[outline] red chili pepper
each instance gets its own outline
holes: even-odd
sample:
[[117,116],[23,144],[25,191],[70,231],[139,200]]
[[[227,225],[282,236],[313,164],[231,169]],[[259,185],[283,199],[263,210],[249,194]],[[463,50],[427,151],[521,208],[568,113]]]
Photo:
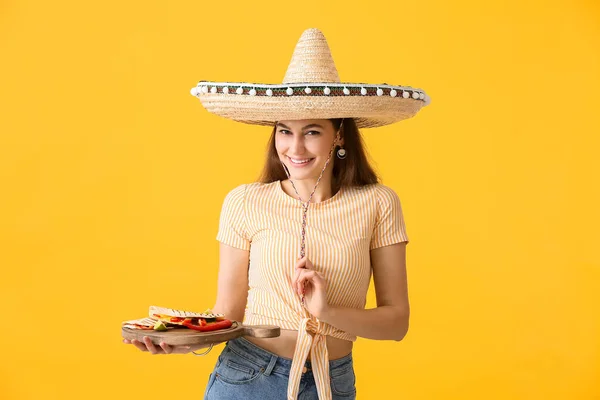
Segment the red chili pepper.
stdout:
[[209,323],[205,325],[200,325],[185,321],[183,323],[184,326],[191,329],[199,331],[210,331],[228,328],[232,326],[232,320],[227,320],[220,321],[213,323]]

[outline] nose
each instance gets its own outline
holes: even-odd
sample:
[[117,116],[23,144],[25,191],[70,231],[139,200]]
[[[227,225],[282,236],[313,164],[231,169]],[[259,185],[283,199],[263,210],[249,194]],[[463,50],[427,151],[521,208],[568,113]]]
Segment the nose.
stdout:
[[291,152],[295,155],[299,155],[303,154],[305,149],[304,142],[304,136],[302,135],[294,135],[291,142],[290,147]]

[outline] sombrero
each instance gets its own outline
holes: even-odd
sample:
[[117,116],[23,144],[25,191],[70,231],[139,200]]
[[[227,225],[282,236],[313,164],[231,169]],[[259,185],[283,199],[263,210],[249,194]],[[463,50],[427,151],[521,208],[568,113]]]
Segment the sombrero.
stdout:
[[273,125],[280,120],[353,118],[359,128],[383,126],[412,117],[424,106],[429,104],[430,100],[423,90],[405,86],[387,84],[347,83],[341,82],[326,39],[320,30],[312,28],[303,32],[296,46],[282,84],[268,84],[241,82],[223,82],[201,81],[191,90],[191,94],[199,98],[203,106],[210,112],[223,117],[243,123],[261,125]]

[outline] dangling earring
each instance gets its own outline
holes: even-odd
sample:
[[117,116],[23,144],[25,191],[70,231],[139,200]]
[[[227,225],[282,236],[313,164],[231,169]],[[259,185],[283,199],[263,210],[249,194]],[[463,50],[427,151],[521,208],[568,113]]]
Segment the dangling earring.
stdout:
[[337,157],[340,159],[345,159],[347,155],[346,150],[341,147],[340,147],[337,152]]

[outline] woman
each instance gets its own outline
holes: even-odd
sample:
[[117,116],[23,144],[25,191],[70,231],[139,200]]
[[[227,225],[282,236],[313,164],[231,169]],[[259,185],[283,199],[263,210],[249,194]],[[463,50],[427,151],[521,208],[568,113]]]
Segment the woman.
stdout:
[[[347,399],[356,397],[355,379],[352,361],[352,345],[358,336],[378,340],[401,340],[408,330],[409,312],[404,248],[408,242],[399,198],[393,190],[379,183],[366,158],[358,128],[384,125],[413,116],[428,100],[422,91],[403,87],[341,84],[324,36],[316,28],[305,31],[297,45],[283,85],[267,85],[201,82],[193,94],[198,96],[209,111],[241,122],[274,126],[261,182],[240,185],[229,192],[223,204],[217,238],[220,242],[220,264],[217,299],[213,310],[251,325],[266,324],[281,326],[281,335],[276,338],[263,339],[247,337],[229,341],[220,355],[205,392],[205,399],[240,399],[247,398],[278,399]],[[146,339],[132,344],[151,353],[186,353],[199,348],[156,346]],[[371,273],[375,283],[377,308],[364,310]]]

